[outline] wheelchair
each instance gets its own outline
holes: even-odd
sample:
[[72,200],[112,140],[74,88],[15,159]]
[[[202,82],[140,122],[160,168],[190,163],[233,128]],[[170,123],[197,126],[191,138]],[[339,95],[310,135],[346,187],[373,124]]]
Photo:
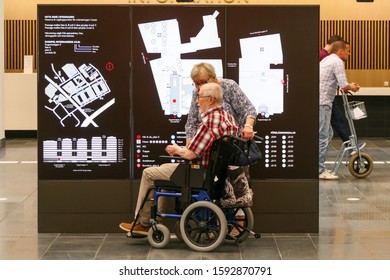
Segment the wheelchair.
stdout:
[[[151,226],[147,238],[151,246],[155,248],[164,248],[169,244],[171,236],[169,228],[158,221],[159,217],[177,219],[174,229],[177,238],[184,241],[190,248],[196,251],[205,252],[211,251],[218,247],[224,242],[240,244],[252,234],[256,238],[261,238],[260,234],[252,231],[254,224],[253,213],[248,205],[238,204],[223,207],[220,202],[224,195],[225,181],[229,174],[229,167],[233,166],[248,171],[249,167],[240,166],[240,159],[250,156],[246,145],[250,142],[232,135],[223,135],[212,144],[208,168],[205,173],[203,166],[180,157],[160,156],[161,158],[179,163],[169,180],[156,180],[153,187],[149,188],[134,221],[133,226],[137,223],[142,209],[148,201],[153,200],[151,208]],[[158,200],[162,197],[169,197],[175,200],[173,213],[162,213],[158,211]],[[132,229],[127,233],[128,237],[137,238]],[[152,191],[154,191],[153,199],[147,199]]]

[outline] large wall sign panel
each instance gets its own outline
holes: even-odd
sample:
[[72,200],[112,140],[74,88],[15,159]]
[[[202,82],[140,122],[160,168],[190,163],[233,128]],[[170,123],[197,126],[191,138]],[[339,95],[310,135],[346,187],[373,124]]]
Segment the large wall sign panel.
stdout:
[[255,128],[260,136],[264,137],[263,145],[264,162],[252,168],[251,175],[253,179],[318,179],[318,109],[319,87],[318,55],[319,29],[319,6],[246,6],[232,7],[228,6],[227,13],[227,76],[236,80],[255,106],[258,112],[257,123]]
[[130,27],[129,8],[124,6],[87,6],[81,5],[73,6],[43,5],[38,8],[39,32],[38,109],[39,179],[90,179],[129,178],[129,154],[130,124],[129,108],[130,46]]
[[179,145],[185,145],[185,138],[184,129],[194,87],[190,75],[193,65],[202,62],[208,62],[214,65],[219,77],[223,77],[223,67],[225,50],[224,42],[225,38],[225,7],[203,7],[141,6],[132,8],[133,36],[132,85],[134,128],[134,178],[139,178],[144,168],[159,164],[158,156],[165,153],[163,148],[173,140]]
[[175,142],[179,145],[185,145],[186,138],[184,128],[194,88],[190,73],[195,63],[208,62],[215,66],[218,77],[234,79],[249,97],[258,111],[255,129],[265,140],[260,144],[265,160],[251,168],[251,187],[255,194],[253,210],[257,229],[261,232],[318,232],[318,168],[319,26],[319,6],[267,6],[133,5],[38,5],[39,46],[38,79],[38,231],[43,232],[118,232],[118,223],[131,217],[138,193],[137,188],[143,169],[160,164],[159,156],[165,153],[165,145]]

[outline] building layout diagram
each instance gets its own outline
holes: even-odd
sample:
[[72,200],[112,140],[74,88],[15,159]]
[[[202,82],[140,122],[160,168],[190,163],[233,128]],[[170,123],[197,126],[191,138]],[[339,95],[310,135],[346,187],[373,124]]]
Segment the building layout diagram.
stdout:
[[[190,38],[190,42],[182,43],[180,35],[179,23],[177,19],[172,19],[153,22],[142,23],[138,25],[147,53],[160,53],[161,57],[153,60],[149,60],[160,101],[165,115],[177,115],[178,117],[188,114],[191,102],[193,87],[190,73],[193,65],[202,62],[207,62],[214,65],[218,77],[222,77],[223,70],[222,65],[222,60],[218,59],[182,59],[181,54],[192,53],[201,50],[221,47],[221,41],[218,32],[216,17],[217,18],[220,12],[216,11],[211,15],[207,15],[203,16],[203,27],[196,36]],[[141,54],[144,56],[144,62],[146,63],[145,54]]]
[[56,71],[53,64],[51,65],[54,75],[53,79],[46,75],[44,76],[48,83],[45,89],[45,93],[48,98],[48,105],[44,107],[51,111],[59,119],[61,126],[87,127],[91,125],[98,128],[98,125],[94,119],[109,107],[115,103],[115,98],[113,98],[101,106],[101,102],[96,102],[111,92],[110,88],[97,68],[91,64],[83,64],[78,68],[72,63],[68,63],[63,66],[61,71]]
[[[218,34],[217,19],[220,12],[216,11],[211,15],[203,15],[203,27],[196,36],[191,38],[189,42],[183,43],[180,36],[179,23],[177,19],[172,19],[138,24],[144,45],[148,54],[161,54],[160,58],[150,60],[146,59],[147,54],[142,54],[145,63],[149,62],[151,67],[160,102],[166,116],[172,114],[179,116],[187,114],[191,101],[193,87],[190,73],[193,65],[202,62],[209,62],[216,68],[217,76],[221,77],[223,70],[222,61],[218,59],[182,59],[181,54],[194,53],[199,50],[221,47],[221,41]],[[284,90],[285,86],[283,64],[283,54],[280,34],[268,34],[259,36],[246,38],[240,38],[241,57],[239,59],[239,85],[257,109],[258,113],[267,118],[274,114],[282,114],[284,109]]]
[[116,163],[118,160],[118,142],[116,137],[110,136],[103,136],[101,137],[92,137],[92,139],[80,138],[60,138],[56,140],[49,140],[43,141],[43,162],[48,163],[100,163],[105,162]]
[[258,113],[267,118],[274,114],[279,114],[283,113],[284,103],[284,70],[276,67],[283,64],[283,55],[280,34],[265,35],[240,39],[241,57],[239,60],[239,84],[241,88],[246,94],[256,108]]

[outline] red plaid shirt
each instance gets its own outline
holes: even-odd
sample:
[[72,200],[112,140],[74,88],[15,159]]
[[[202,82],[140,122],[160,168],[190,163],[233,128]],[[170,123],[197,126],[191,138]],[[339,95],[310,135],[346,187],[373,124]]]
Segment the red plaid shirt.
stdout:
[[190,143],[188,149],[194,152],[199,156],[202,157],[202,164],[207,168],[210,157],[210,153],[211,147],[214,141],[222,135],[226,134],[238,136],[238,126],[235,121],[233,117],[227,112],[223,110],[222,106],[218,106],[211,109],[201,115],[202,122],[199,124],[195,134]]

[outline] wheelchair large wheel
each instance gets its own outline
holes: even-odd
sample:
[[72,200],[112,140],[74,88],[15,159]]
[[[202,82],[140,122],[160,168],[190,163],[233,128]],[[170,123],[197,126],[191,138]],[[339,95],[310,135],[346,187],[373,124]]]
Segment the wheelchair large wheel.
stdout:
[[161,224],[155,224],[156,230],[153,229],[153,226],[149,229],[147,237],[150,245],[155,248],[162,248],[166,247],[169,244],[170,240],[170,232],[168,228],[165,225]]
[[180,229],[180,221],[178,221],[175,223],[174,230],[175,234],[178,240],[182,241],[183,240],[182,235]]
[[227,219],[227,234],[224,242],[231,243],[240,243],[247,239],[250,234],[250,232],[253,228],[254,223],[254,219],[252,210],[248,207],[239,207],[235,208],[230,208],[224,209],[225,214]]
[[221,209],[216,205],[207,201],[198,201],[188,206],[183,213],[180,222],[180,228],[183,240],[192,250],[203,252],[211,251],[218,247],[223,241],[226,235],[227,228],[227,224],[225,216]]
[[361,153],[361,160],[358,155],[358,154],[353,155],[350,159],[349,162],[349,170],[352,175],[358,178],[364,178],[368,176],[372,171],[374,166],[373,161],[373,160],[369,155],[365,153]]
[[[174,228],[174,232],[178,240],[183,241],[183,239],[180,228],[180,220],[176,222]],[[196,226],[195,222],[191,221],[189,221],[191,227],[192,227]],[[195,235],[195,233],[192,234]]]

